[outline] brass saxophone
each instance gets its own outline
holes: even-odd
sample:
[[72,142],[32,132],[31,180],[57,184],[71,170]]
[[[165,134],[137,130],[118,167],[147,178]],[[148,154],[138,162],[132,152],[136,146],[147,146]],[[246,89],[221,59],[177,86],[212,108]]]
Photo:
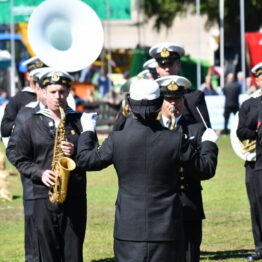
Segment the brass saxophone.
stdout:
[[55,142],[52,163],[52,171],[56,174],[55,183],[54,185],[50,187],[49,192],[49,198],[51,202],[62,204],[66,198],[70,171],[74,170],[76,166],[75,162],[69,157],[65,157],[63,152],[61,146],[62,141],[66,141],[65,126],[65,113],[62,107],[59,107],[60,112],[61,116],[61,120],[56,130]]

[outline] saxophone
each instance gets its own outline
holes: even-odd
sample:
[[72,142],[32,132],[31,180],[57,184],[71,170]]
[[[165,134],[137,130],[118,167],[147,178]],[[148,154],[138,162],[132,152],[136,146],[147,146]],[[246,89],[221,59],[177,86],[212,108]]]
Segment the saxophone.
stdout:
[[50,187],[49,192],[49,198],[51,202],[60,204],[64,202],[65,198],[66,198],[70,171],[74,170],[76,166],[75,162],[71,158],[65,157],[63,152],[61,146],[62,141],[66,141],[65,126],[65,113],[61,106],[59,108],[61,116],[61,120],[56,130],[54,149],[52,163],[52,171],[56,174],[55,183],[54,185]]

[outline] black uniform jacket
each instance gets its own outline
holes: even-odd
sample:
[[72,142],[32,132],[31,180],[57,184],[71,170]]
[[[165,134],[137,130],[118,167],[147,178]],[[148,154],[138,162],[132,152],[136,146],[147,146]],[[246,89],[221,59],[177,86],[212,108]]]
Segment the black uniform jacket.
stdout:
[[4,115],[1,124],[1,133],[2,137],[8,137],[11,135],[12,129],[14,125],[15,119],[20,109],[24,106],[33,101],[36,101],[36,94],[32,92],[24,91],[19,91],[15,96],[11,98],[5,109]]
[[[9,140],[8,145],[6,149],[6,155],[9,161],[15,166],[16,166],[16,156],[17,158],[16,149],[16,145],[19,133],[23,125],[32,115],[40,110],[39,103],[35,104],[35,107],[25,107],[20,110],[15,120],[15,126]],[[21,179],[23,187],[23,198],[27,200],[32,199],[34,199],[33,188],[33,184],[30,178],[26,176],[22,175],[21,174]]]
[[243,102],[239,110],[239,121],[237,130],[237,134],[238,138],[242,141],[248,139],[253,140],[257,138],[257,125],[258,119],[259,107],[261,103],[261,95],[260,97],[254,98],[252,97],[247,100]]
[[176,240],[176,234],[181,222],[181,216],[182,212],[178,192],[179,169],[184,163],[190,168],[197,167],[199,175],[202,173],[209,173],[211,177],[215,172],[217,160],[217,147],[215,143],[209,142],[203,142],[200,152],[196,151],[189,142],[183,139],[183,134],[176,131],[171,131],[161,126],[160,121],[153,121],[145,125],[138,121],[133,119],[129,124],[129,128],[119,131],[112,132],[102,145],[101,147],[95,147],[95,140],[93,132],[84,132],[80,137],[78,144],[78,148],[77,161],[78,165],[89,170],[100,170],[113,163],[117,173],[119,189],[116,203],[116,207],[114,237],[118,239],[133,241],[171,241]]
[[[182,203],[183,209],[183,220],[189,221],[190,220],[197,220],[205,218],[201,190],[202,192],[201,180],[205,180],[212,177],[216,174],[208,172],[206,173],[198,174],[197,170],[193,170],[185,165],[182,170],[180,177],[180,198]],[[190,140],[190,141],[195,148],[199,149],[201,145],[201,138],[205,130],[205,126],[201,123],[192,120],[188,120],[182,116],[179,120],[177,124],[179,132],[186,134]]]
[[197,106],[201,113],[208,127],[211,127],[211,125],[208,111],[206,103],[204,94],[202,91],[198,90],[190,90],[189,93],[185,94],[184,99],[185,109],[184,107],[183,116],[187,119],[191,119],[201,123],[203,122],[196,108]]
[[[24,176],[30,178],[33,183],[34,198],[38,199],[41,198],[47,198],[48,194],[49,188],[44,185],[41,180],[42,173],[47,169],[51,170],[51,166],[55,139],[55,125],[53,120],[44,115],[36,113],[25,122],[18,136],[16,148],[17,152],[16,165],[20,173]],[[67,197],[80,196],[85,196],[86,192],[86,181],[85,172],[81,169],[77,167],[75,170],[70,173]],[[75,145],[75,155],[70,158],[74,159],[77,151],[77,142],[82,130],[80,119],[81,115],[77,113],[66,114],[66,134],[67,140]]]

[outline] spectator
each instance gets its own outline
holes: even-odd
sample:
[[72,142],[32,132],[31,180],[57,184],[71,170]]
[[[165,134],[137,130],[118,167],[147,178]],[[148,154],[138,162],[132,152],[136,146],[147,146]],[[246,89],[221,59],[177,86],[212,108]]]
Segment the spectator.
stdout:
[[1,106],[5,106],[9,101],[9,96],[8,98],[7,91],[2,89],[0,91],[0,104]]
[[205,81],[206,82],[201,85],[201,89],[205,95],[218,95],[218,94],[214,88],[211,82],[211,77],[210,75],[206,75],[205,80]]
[[107,75],[107,72],[103,71],[101,71],[98,79],[98,83],[100,96],[102,98],[103,96],[109,92],[110,86],[110,80]]
[[243,74],[240,70],[237,74],[237,81],[236,81],[240,86],[242,91],[243,81],[244,81],[243,76]]
[[231,113],[236,114],[239,109],[239,96],[241,92],[241,87],[238,83],[234,81],[234,74],[232,73],[228,73],[226,79],[226,83],[223,89],[223,92],[225,96],[224,116],[224,130],[221,132],[224,134],[229,134],[228,124],[229,118]]
[[[246,93],[250,95],[254,94],[257,90],[256,86],[252,84],[252,79],[251,77],[247,77],[246,80]],[[260,90],[259,91],[260,93]]]

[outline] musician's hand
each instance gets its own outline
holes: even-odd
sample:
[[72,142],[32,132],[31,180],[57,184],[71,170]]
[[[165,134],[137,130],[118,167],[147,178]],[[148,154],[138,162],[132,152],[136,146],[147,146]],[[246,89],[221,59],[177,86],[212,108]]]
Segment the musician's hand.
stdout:
[[96,120],[98,116],[97,113],[83,113],[81,119],[80,119],[83,131],[83,132],[88,131],[90,131],[95,132],[96,126]]
[[210,141],[216,143],[218,139],[219,138],[214,130],[210,128],[207,128],[203,134],[201,139],[203,143],[205,141]]
[[56,175],[55,174],[52,170],[45,170],[42,175],[41,179],[44,184],[48,187],[52,186],[53,185],[54,185]]
[[61,148],[63,152],[66,155],[64,156],[69,156],[69,157],[73,155],[74,153],[75,147],[74,149],[74,144],[71,143],[67,141],[62,141],[61,146]]

